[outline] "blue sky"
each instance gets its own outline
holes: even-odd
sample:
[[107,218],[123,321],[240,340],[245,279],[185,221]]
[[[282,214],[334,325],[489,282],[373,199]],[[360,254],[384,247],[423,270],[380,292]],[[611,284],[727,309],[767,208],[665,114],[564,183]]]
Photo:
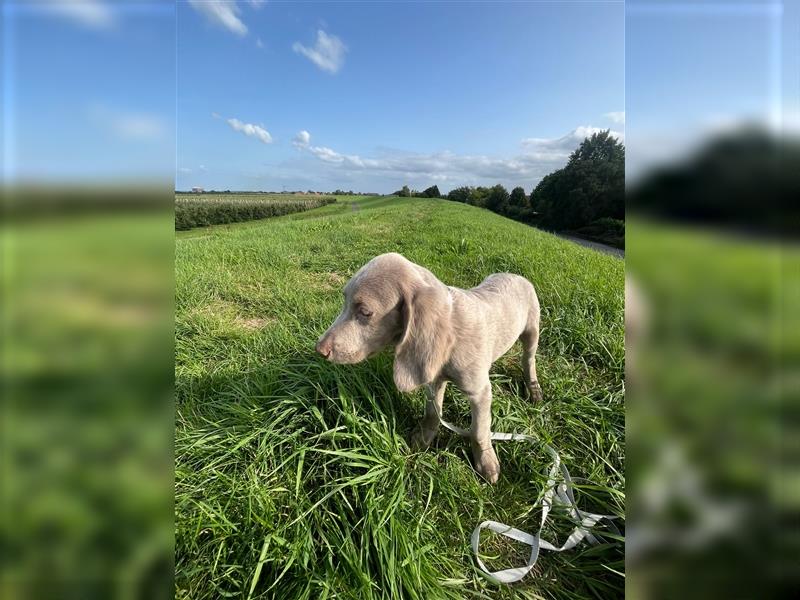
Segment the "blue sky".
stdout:
[[420,189],[436,183],[442,189],[467,184],[523,185],[529,190],[543,175],[561,165],[585,134],[598,127],[624,132],[624,12],[622,3],[267,3],[183,2],[178,7],[177,48],[177,189],[199,186],[216,189],[347,189],[388,192],[406,184]]
[[522,184],[528,192],[542,175],[560,166],[584,133],[606,127],[625,135],[629,175],[651,159],[680,155],[689,143],[747,119],[800,129],[800,2],[730,0],[594,2],[399,3],[173,2],[169,0],[68,0],[29,2],[2,2],[2,171],[4,180],[62,180],[173,181],[180,190],[193,186],[222,189],[346,189],[386,192],[406,184],[420,188],[436,183],[443,190],[463,184]]
[[626,122],[627,178],[632,181],[655,164],[685,158],[699,145],[715,135],[734,130],[744,123],[759,123],[795,136],[800,127],[800,69],[800,2],[773,0],[712,0],[656,2],[651,0],[628,0],[626,7]]
[[21,181],[146,181],[172,179],[174,171],[175,73],[174,49],[175,9],[172,3],[129,0],[113,4],[97,0],[78,2],[63,0],[59,2],[3,2],[2,7],[2,155],[3,179]]

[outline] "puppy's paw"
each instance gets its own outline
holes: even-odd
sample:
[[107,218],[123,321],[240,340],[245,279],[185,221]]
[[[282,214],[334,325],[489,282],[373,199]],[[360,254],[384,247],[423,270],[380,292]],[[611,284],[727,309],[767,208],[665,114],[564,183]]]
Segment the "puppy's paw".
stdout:
[[500,465],[493,447],[489,446],[487,449],[473,448],[473,455],[477,472],[489,483],[494,484],[498,482],[500,471]]
[[528,388],[530,396],[531,402],[535,404],[541,402],[543,398],[543,395],[541,387],[537,381],[533,381],[528,384]]
[[411,436],[409,444],[412,451],[422,451],[428,448],[436,437],[436,430],[429,430],[419,425],[414,431]]

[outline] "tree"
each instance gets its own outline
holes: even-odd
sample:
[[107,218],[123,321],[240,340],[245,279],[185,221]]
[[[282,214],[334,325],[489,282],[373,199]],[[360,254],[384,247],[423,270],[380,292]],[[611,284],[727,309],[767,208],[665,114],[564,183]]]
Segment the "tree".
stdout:
[[797,236],[800,218],[797,200],[800,196],[800,141],[794,136],[781,136],[759,127],[750,126],[744,129],[714,137],[686,160],[656,169],[630,189],[627,198],[628,210],[637,210],[667,218],[727,226],[741,229]]
[[463,187],[455,188],[448,193],[447,198],[452,201],[467,203],[470,197],[472,191],[470,187],[466,186],[461,186]]
[[394,194],[401,197],[411,197],[411,192],[408,186],[404,185],[401,190],[398,191]]
[[434,185],[424,190],[421,194],[420,193],[421,197],[434,198],[440,198],[440,193],[437,185]]
[[605,130],[593,134],[589,137],[585,138],[579,146],[570,156],[568,166],[577,162],[590,161],[612,162],[621,161],[624,163],[624,146],[614,137],[610,134],[610,130]]
[[470,189],[470,194],[467,203],[476,206],[481,207],[485,207],[490,191],[490,189],[482,186],[478,186]]
[[508,201],[509,205],[514,207],[521,208],[527,206],[527,197],[523,188],[521,187],[515,187],[511,193]]
[[501,214],[506,211],[509,200],[509,194],[505,187],[500,184],[497,184],[490,189],[486,202],[486,207],[493,211]]
[[572,154],[566,166],[545,176],[531,194],[531,207],[538,212],[542,224],[553,229],[575,229],[588,224],[600,218],[624,219],[625,202],[624,191],[624,146],[606,130],[586,138]]

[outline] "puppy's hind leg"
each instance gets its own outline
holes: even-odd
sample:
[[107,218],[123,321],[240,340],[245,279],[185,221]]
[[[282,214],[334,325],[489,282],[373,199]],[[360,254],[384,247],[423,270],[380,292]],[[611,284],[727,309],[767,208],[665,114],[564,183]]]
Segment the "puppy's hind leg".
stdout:
[[535,356],[537,351],[539,338],[539,316],[537,311],[535,315],[532,314],[525,331],[521,334],[520,338],[523,348],[523,370],[531,401],[535,403],[542,400],[542,390],[538,381],[536,369],[536,360]]

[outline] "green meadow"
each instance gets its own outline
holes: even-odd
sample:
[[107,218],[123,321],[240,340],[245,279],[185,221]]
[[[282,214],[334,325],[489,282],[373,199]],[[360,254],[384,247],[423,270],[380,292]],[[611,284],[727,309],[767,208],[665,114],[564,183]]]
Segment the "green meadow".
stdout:
[[[472,470],[469,443],[443,429],[429,451],[412,453],[406,440],[423,413],[424,393],[399,394],[392,381],[392,352],[385,352],[359,365],[330,365],[315,354],[314,343],[340,311],[343,285],[360,266],[376,255],[393,250],[428,268],[449,285],[471,288],[492,272],[520,273],[535,285],[542,307],[542,329],[537,366],[545,401],[532,406],[524,390],[518,345],[496,363],[492,371],[494,431],[532,433],[557,448],[575,479],[578,505],[589,511],[625,517],[624,323],[624,262],[482,209],[445,200],[339,196],[335,204],[281,217],[176,233],[176,435],[175,439],[176,597],[196,599],[241,598],[433,599],[438,598],[610,598],[624,595],[624,549],[620,540],[560,553],[543,552],[533,572],[518,584],[501,587],[485,579],[477,569],[468,538],[479,521],[490,518],[535,533],[540,515],[535,506],[544,489],[550,462],[545,450],[535,444],[495,443],[502,470],[498,485],[488,485]],[[483,559],[492,570],[525,564],[529,548],[484,532]],[[444,418],[466,426],[469,422],[469,402],[451,384],[444,405]],[[562,543],[574,525],[556,511],[543,537]]]

